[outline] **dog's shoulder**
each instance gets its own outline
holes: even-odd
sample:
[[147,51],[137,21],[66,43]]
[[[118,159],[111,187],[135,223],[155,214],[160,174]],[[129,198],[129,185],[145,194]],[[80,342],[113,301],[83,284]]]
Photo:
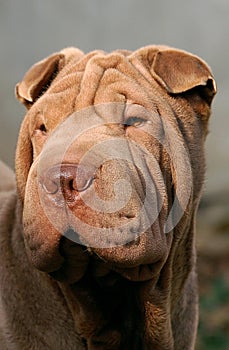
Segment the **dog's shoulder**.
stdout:
[[9,219],[10,221],[10,216],[15,210],[16,195],[15,192],[15,179],[13,171],[6,165],[1,161],[0,162],[0,231],[1,231],[7,226]]
[[14,172],[6,165],[0,160],[0,193],[2,192],[6,192],[14,189],[15,187],[15,179]]
[[15,221],[15,214],[17,206],[17,197],[16,192],[13,188],[13,190],[3,191],[0,192],[0,252],[5,243],[10,239]]

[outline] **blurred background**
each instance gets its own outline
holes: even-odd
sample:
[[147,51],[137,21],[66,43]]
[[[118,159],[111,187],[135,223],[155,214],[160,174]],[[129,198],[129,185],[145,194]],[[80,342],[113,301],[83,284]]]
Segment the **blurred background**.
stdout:
[[108,51],[119,48],[134,50],[147,44],[165,44],[187,50],[200,56],[211,66],[218,84],[218,93],[214,101],[207,146],[207,176],[204,196],[200,208],[198,222],[199,279],[200,283],[200,320],[197,350],[229,349],[229,118],[228,114],[229,80],[228,68],[229,62],[229,0],[194,0],[187,2],[180,0],[140,0],[92,0],[40,1],[14,0],[0,0],[0,104],[1,108],[0,123],[0,158],[13,168],[15,148],[19,127],[25,112],[24,108],[14,98],[14,87],[31,65],[48,55],[67,46],[75,46],[86,52],[98,48]]

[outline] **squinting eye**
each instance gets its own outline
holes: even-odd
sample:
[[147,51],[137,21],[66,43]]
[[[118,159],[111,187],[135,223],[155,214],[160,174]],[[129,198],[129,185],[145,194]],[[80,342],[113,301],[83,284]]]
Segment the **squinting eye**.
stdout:
[[33,132],[32,137],[42,137],[42,138],[47,136],[47,130],[44,124],[42,124],[38,126]]
[[142,118],[138,117],[131,117],[127,119],[124,124],[126,126],[130,126],[139,127],[145,124],[146,122],[146,120]]
[[39,130],[45,133],[47,132],[47,130],[44,124],[41,124],[38,130]]

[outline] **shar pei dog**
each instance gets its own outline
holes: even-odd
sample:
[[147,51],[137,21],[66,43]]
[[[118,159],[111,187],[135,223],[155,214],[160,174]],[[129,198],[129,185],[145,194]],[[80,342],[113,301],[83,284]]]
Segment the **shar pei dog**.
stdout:
[[8,170],[1,175],[0,230],[0,344],[1,350],[39,350],[43,349],[94,350],[190,350],[194,348],[198,318],[198,301],[196,263],[195,230],[196,213],[203,186],[205,166],[204,145],[207,134],[211,103],[216,91],[215,81],[207,64],[195,55],[165,46],[148,46],[133,52],[120,50],[109,53],[94,51],[86,54],[75,48],[67,48],[46,58],[31,67],[16,88],[17,97],[28,109],[20,130],[16,153],[16,191],[13,184],[4,186],[9,180]]

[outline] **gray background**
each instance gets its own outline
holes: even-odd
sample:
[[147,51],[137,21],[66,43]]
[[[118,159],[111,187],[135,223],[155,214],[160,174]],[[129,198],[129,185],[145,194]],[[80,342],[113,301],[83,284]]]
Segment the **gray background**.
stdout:
[[161,0],[118,0],[114,1],[106,0],[82,1],[65,0],[47,1],[21,0],[0,0],[0,41],[1,45],[0,64],[0,103],[1,107],[0,126],[0,158],[13,167],[15,147],[19,126],[26,110],[14,99],[14,84],[19,81],[30,66],[44,57],[67,46],[76,46],[87,52],[96,48],[111,50],[118,48],[135,49],[148,44],[166,44],[190,51],[204,58],[212,68],[218,84],[218,93],[213,106],[213,113],[207,145],[208,164],[207,171],[206,194],[225,193],[229,188],[229,118],[227,109],[229,86],[228,66],[229,62],[229,0],[194,0],[190,1],[176,0],[171,1]]

